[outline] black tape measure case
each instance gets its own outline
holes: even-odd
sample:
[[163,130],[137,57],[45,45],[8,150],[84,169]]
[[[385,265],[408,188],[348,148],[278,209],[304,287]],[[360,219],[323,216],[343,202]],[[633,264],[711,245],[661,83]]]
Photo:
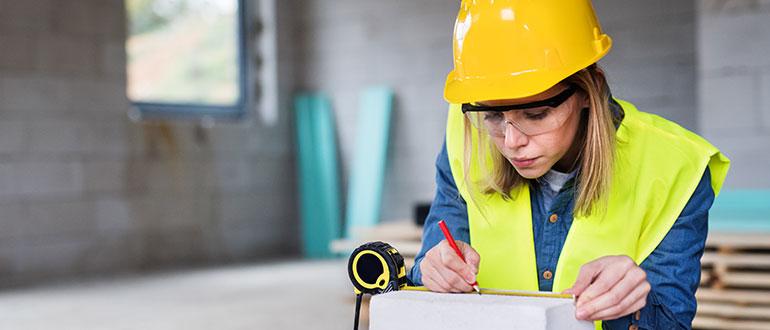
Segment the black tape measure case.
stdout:
[[403,257],[398,252],[395,248],[386,243],[378,241],[367,243],[354,250],[350,257],[348,264],[348,272],[356,294],[378,294],[398,290],[407,285],[406,274]]

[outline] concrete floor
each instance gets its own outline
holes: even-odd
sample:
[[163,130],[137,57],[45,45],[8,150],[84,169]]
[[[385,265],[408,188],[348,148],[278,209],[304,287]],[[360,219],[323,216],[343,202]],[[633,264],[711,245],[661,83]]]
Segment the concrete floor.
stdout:
[[80,330],[105,329],[330,329],[336,330],[352,328],[354,301],[346,270],[346,260],[294,262],[221,268],[138,276],[114,280],[105,280],[0,292],[0,329],[76,329]]

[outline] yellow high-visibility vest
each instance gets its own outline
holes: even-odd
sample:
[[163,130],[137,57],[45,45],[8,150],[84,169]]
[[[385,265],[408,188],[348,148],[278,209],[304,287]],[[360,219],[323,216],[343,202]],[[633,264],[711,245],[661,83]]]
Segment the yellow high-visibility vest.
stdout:
[[[626,114],[616,133],[616,156],[606,210],[584,217],[575,216],[563,247],[553,278],[553,292],[560,292],[572,286],[582,265],[603,256],[614,255],[627,255],[640,265],[655,248],[671,228],[696,188],[707,166],[711,175],[711,186],[716,196],[719,192],[729,167],[729,160],[718,149],[702,138],[674,123],[655,115],[638,111],[631,103],[617,100]],[[479,167],[474,148],[478,148],[475,127],[473,132],[469,179],[464,178],[464,117],[458,104],[452,104],[449,111],[446,135],[447,152],[454,181],[467,205],[471,244],[481,257],[477,280],[481,287],[516,290],[538,290],[538,275],[534,247],[530,193],[526,184],[513,189],[510,199],[505,199],[499,194],[485,194],[468,187],[469,183],[478,182],[483,174]]]

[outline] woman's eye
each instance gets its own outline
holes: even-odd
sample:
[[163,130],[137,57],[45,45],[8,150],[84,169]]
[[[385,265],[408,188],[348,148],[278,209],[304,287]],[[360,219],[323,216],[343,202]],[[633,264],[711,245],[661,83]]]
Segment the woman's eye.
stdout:
[[544,110],[533,112],[526,112],[524,113],[526,118],[528,119],[537,120],[542,119],[546,117],[550,111],[550,109],[546,109]]
[[484,121],[497,122],[501,121],[503,118],[503,114],[498,112],[492,112],[490,113],[484,113],[483,118]]

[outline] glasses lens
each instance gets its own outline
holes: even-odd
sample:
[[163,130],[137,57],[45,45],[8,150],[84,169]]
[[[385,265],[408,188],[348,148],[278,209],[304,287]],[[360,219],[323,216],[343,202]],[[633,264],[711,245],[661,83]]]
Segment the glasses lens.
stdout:
[[554,130],[562,126],[571,113],[571,110],[567,107],[541,107],[541,108],[521,110],[512,110],[503,112],[491,111],[484,111],[466,112],[466,115],[474,126],[478,129],[494,137],[504,137],[509,125],[527,135],[534,135],[543,134]]
[[504,137],[505,133],[505,118],[503,112],[494,112],[479,111],[475,112],[466,112],[466,116],[475,128],[483,133],[487,134],[494,137]]

